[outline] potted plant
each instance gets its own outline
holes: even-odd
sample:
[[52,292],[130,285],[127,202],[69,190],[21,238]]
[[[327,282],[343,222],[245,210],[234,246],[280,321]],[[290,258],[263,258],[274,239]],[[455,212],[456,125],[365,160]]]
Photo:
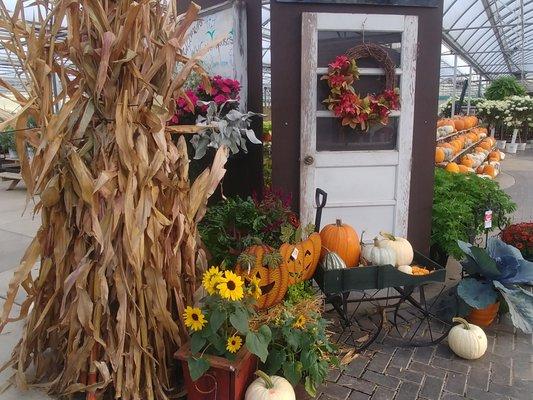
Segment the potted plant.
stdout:
[[530,261],[533,261],[533,222],[524,222],[521,223],[510,225],[500,232],[500,236],[502,240],[506,243],[515,247],[520,250],[521,253],[524,258]]
[[268,357],[262,369],[271,375],[279,375],[284,377],[296,388],[297,398],[303,400],[308,395],[314,398],[320,385],[324,383],[329,370],[340,365],[338,348],[331,342],[326,328],[328,323],[322,316],[323,299],[314,294],[308,282],[304,281],[289,287],[286,301],[255,317],[252,322],[252,326],[269,325],[272,332],[272,339],[269,345]]
[[446,265],[447,260],[450,255],[459,260],[464,254],[457,244],[458,240],[469,242],[479,235],[485,233],[484,222],[485,211],[489,209],[493,211],[493,229],[507,225],[509,221],[508,215],[514,211],[516,207],[509,195],[502,191],[496,182],[481,178],[474,174],[456,174],[437,168],[435,172],[435,178],[433,202],[430,257],[441,265]]
[[184,315],[184,323],[191,331],[189,344],[178,351],[175,356],[182,362],[185,384],[189,400],[198,400],[205,399],[207,394],[214,400],[242,400],[256,368],[257,358],[266,361],[268,354],[268,347],[272,335],[268,326],[264,325],[250,329],[249,322],[254,313],[253,306],[254,300],[261,295],[258,280],[252,279],[247,287],[242,278],[231,271],[223,271],[216,267],[212,267],[203,275],[202,286],[207,293],[198,307],[187,306]]
[[462,265],[467,276],[461,280],[457,287],[457,293],[461,299],[473,309],[474,313],[469,315],[469,319],[476,325],[489,325],[496,316],[500,303],[505,303],[509,311],[514,326],[526,333],[533,333],[533,294],[524,288],[524,285],[533,285],[533,263],[525,260],[518,249],[505,243],[497,238],[490,238],[487,243],[487,249],[482,249],[463,242],[458,242],[465,256]]
[[0,149],[4,153],[8,153],[10,158],[17,158],[16,148],[15,141],[15,136],[13,130],[8,128],[4,132],[0,132]]

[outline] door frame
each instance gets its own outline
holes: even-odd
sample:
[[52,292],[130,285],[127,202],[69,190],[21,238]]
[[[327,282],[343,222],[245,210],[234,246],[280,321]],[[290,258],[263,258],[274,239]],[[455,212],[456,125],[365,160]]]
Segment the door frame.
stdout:
[[[319,152],[324,154],[335,153],[340,166],[344,160],[357,155],[358,161],[370,165],[397,165],[395,196],[395,207],[394,234],[407,237],[409,208],[415,99],[416,69],[418,34],[418,17],[407,15],[339,13],[315,13],[303,12],[302,17],[301,96],[300,175],[300,216],[302,221],[313,221],[315,212],[314,193],[316,188],[315,177],[315,166],[320,164],[320,157],[311,165],[305,165],[304,160],[307,155],[316,155],[317,84],[319,72],[317,67],[318,51],[318,30],[367,31],[396,32],[402,33],[402,43],[400,79],[400,88],[401,110],[399,114],[397,149],[392,151],[387,150],[342,152]],[[366,69],[360,68],[360,75],[376,75],[375,69]],[[335,199],[329,199],[331,203]]]

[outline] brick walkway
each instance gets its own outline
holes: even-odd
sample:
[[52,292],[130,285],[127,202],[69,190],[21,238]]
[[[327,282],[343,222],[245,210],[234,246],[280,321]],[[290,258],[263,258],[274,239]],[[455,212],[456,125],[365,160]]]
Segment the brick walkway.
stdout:
[[[532,337],[514,329],[508,320],[504,319],[485,330],[489,344],[487,352],[480,360],[468,361],[458,358],[449,350],[446,340],[435,346],[415,348],[395,346],[396,338],[384,337],[381,343],[376,343],[361,354],[342,372],[333,370],[329,375],[327,385],[321,388],[318,398],[322,400],[384,400],[388,399],[401,400],[415,399],[442,400],[468,399],[477,400],[533,400],[533,341]],[[518,207],[513,217],[515,223],[533,219],[533,149],[514,155],[508,155],[502,166],[505,173],[512,176],[515,181],[514,185],[504,190],[512,196]],[[452,261],[448,266],[448,274],[452,281],[459,271],[457,263]]]

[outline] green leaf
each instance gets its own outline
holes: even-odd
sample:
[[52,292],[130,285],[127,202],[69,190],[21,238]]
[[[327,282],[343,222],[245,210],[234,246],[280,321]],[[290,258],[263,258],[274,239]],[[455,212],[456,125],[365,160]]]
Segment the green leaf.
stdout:
[[457,287],[457,294],[469,305],[477,309],[482,309],[497,301],[497,293],[492,282],[483,282],[473,278],[467,278],[461,280]]
[[298,385],[301,379],[302,375],[301,370],[302,372],[302,367],[300,361],[295,361],[297,362],[288,362],[283,365],[283,376],[294,386]]
[[533,294],[517,285],[513,285],[513,287],[507,287],[495,281],[494,284],[505,300],[507,304],[513,324],[516,328],[521,329],[524,333],[529,334],[533,333]]
[[259,332],[264,338],[268,345],[272,338],[272,332],[270,328],[266,325],[262,325],[259,329]]
[[230,316],[229,320],[232,325],[239,333],[244,334],[248,333],[249,328],[249,324],[248,323],[249,317],[245,311],[241,308],[237,308]]
[[496,263],[489,255],[486,251],[477,247],[472,246],[470,249],[471,252],[478,265],[481,275],[488,278],[494,279],[498,278],[501,274],[498,268]]
[[260,358],[261,362],[266,362],[268,355],[268,342],[262,334],[249,331],[246,336],[246,346],[250,352],[254,354]]
[[286,354],[284,349],[280,348],[271,348],[267,360],[265,364],[265,368],[266,372],[270,375],[275,375],[281,370],[283,365],[286,360]]
[[217,334],[212,335],[208,337],[209,342],[213,345],[214,349],[217,351],[218,355],[221,355],[225,353],[226,349],[226,339],[223,338]]
[[217,309],[213,309],[210,314],[209,317],[209,322],[210,328],[213,333],[216,333],[222,325],[226,318],[226,313],[222,311]]
[[306,391],[310,396],[314,398],[317,394],[317,386],[315,382],[308,376],[305,379],[305,384],[304,386]]
[[209,370],[210,366],[209,362],[202,357],[198,358],[190,357],[187,361],[188,365],[189,373],[193,381],[197,380],[201,377]]
[[205,345],[206,343],[206,338],[199,334],[192,334],[191,339],[191,351],[194,355],[195,354],[199,353]]

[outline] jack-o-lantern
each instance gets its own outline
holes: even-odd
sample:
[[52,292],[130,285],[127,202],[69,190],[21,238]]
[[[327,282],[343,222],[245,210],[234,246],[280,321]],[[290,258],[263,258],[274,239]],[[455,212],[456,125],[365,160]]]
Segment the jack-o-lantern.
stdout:
[[255,245],[246,249],[238,258],[238,263],[235,268],[235,272],[244,278],[246,284],[248,285],[253,278],[259,279],[259,286],[261,290],[261,296],[257,299],[256,306],[257,309],[266,309],[281,302],[286,294],[288,285],[288,270],[282,265],[282,258],[278,252],[269,246],[265,245]]
[[284,266],[287,270],[289,275],[289,285],[291,285],[306,280],[311,279],[314,274],[320,258],[321,242],[321,238],[319,234],[314,231],[307,239],[295,244],[284,243],[280,248],[280,253],[283,259]]

